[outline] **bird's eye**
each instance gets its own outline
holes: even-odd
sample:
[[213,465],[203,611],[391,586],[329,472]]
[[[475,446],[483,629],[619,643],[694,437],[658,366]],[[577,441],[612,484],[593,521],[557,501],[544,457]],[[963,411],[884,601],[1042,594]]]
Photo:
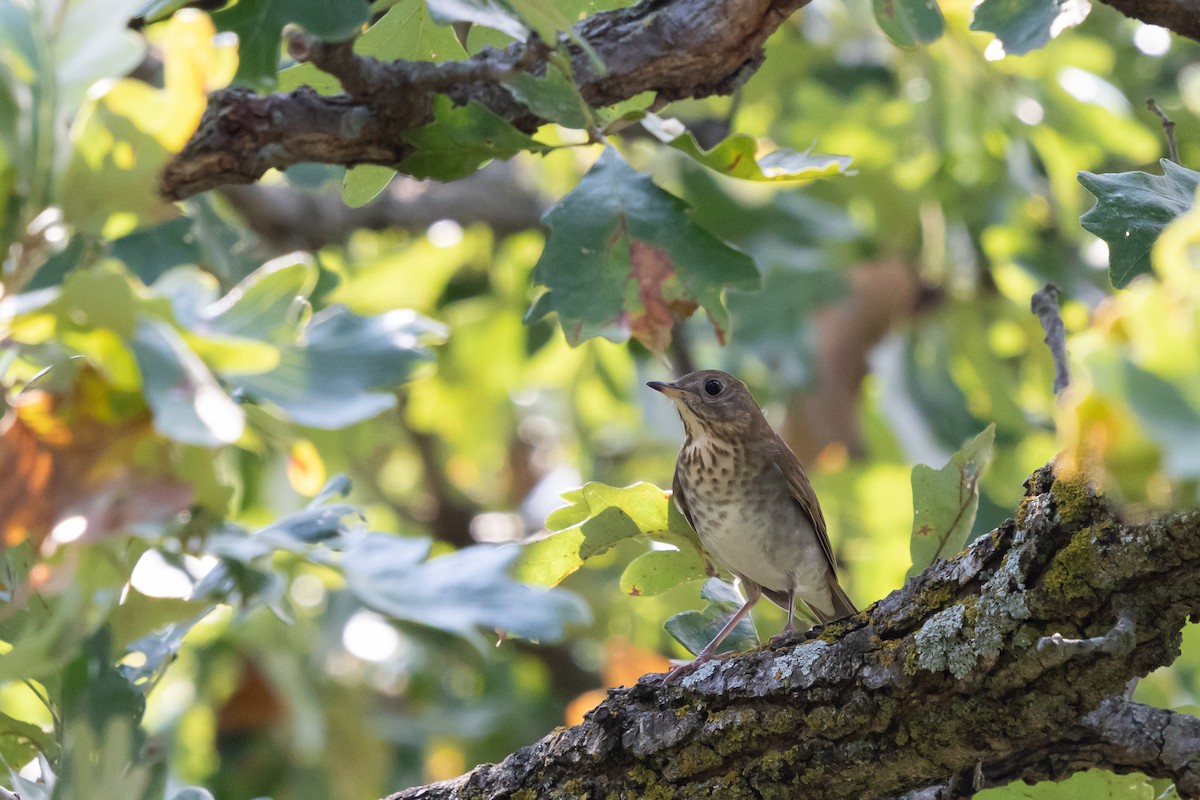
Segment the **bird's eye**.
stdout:
[[705,387],[705,392],[710,396],[716,396],[721,392],[723,387],[720,381],[713,379],[706,382]]

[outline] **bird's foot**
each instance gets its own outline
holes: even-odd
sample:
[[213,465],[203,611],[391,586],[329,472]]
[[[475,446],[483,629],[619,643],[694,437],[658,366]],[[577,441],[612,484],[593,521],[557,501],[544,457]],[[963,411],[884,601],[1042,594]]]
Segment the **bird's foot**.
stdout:
[[715,658],[713,654],[701,653],[694,660],[678,665],[665,675],[660,685],[666,686],[676,681],[689,674],[705,663]]
[[781,633],[773,637],[768,641],[768,645],[772,646],[784,643],[795,637],[796,633],[794,625],[789,622],[781,632]]

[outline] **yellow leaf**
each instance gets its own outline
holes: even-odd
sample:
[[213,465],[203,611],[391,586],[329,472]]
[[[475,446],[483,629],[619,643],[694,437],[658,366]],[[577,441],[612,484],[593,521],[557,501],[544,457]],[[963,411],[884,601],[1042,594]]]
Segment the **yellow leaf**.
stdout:
[[309,497],[315,496],[326,483],[326,470],[321,456],[311,441],[301,438],[292,444],[287,470],[288,479],[292,486],[299,494]]

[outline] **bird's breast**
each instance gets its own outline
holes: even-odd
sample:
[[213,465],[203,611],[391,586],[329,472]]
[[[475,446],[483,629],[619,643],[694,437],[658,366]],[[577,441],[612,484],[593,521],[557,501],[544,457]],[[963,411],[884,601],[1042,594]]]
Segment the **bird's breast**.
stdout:
[[756,459],[734,445],[702,444],[684,448],[680,455],[679,481],[699,537],[706,548],[727,569],[762,586],[778,590],[819,581],[823,573],[823,560],[810,522],[792,498],[784,475],[766,458]]

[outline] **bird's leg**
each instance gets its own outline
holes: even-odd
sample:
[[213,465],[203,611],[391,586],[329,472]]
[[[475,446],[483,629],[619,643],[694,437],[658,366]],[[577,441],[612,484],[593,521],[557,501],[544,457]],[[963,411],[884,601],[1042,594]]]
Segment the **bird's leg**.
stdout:
[[694,660],[678,666],[672,670],[664,677],[662,684],[666,685],[687,674],[706,662],[714,658],[717,650],[723,641],[749,612],[761,596],[761,588],[756,584],[747,581],[743,581],[746,591],[747,599],[744,605],[734,613],[710,643],[697,654]]
[[770,643],[775,644],[786,640],[794,635],[795,629],[794,625],[795,609],[795,588],[788,590],[788,614],[787,623],[781,633],[771,638]]

